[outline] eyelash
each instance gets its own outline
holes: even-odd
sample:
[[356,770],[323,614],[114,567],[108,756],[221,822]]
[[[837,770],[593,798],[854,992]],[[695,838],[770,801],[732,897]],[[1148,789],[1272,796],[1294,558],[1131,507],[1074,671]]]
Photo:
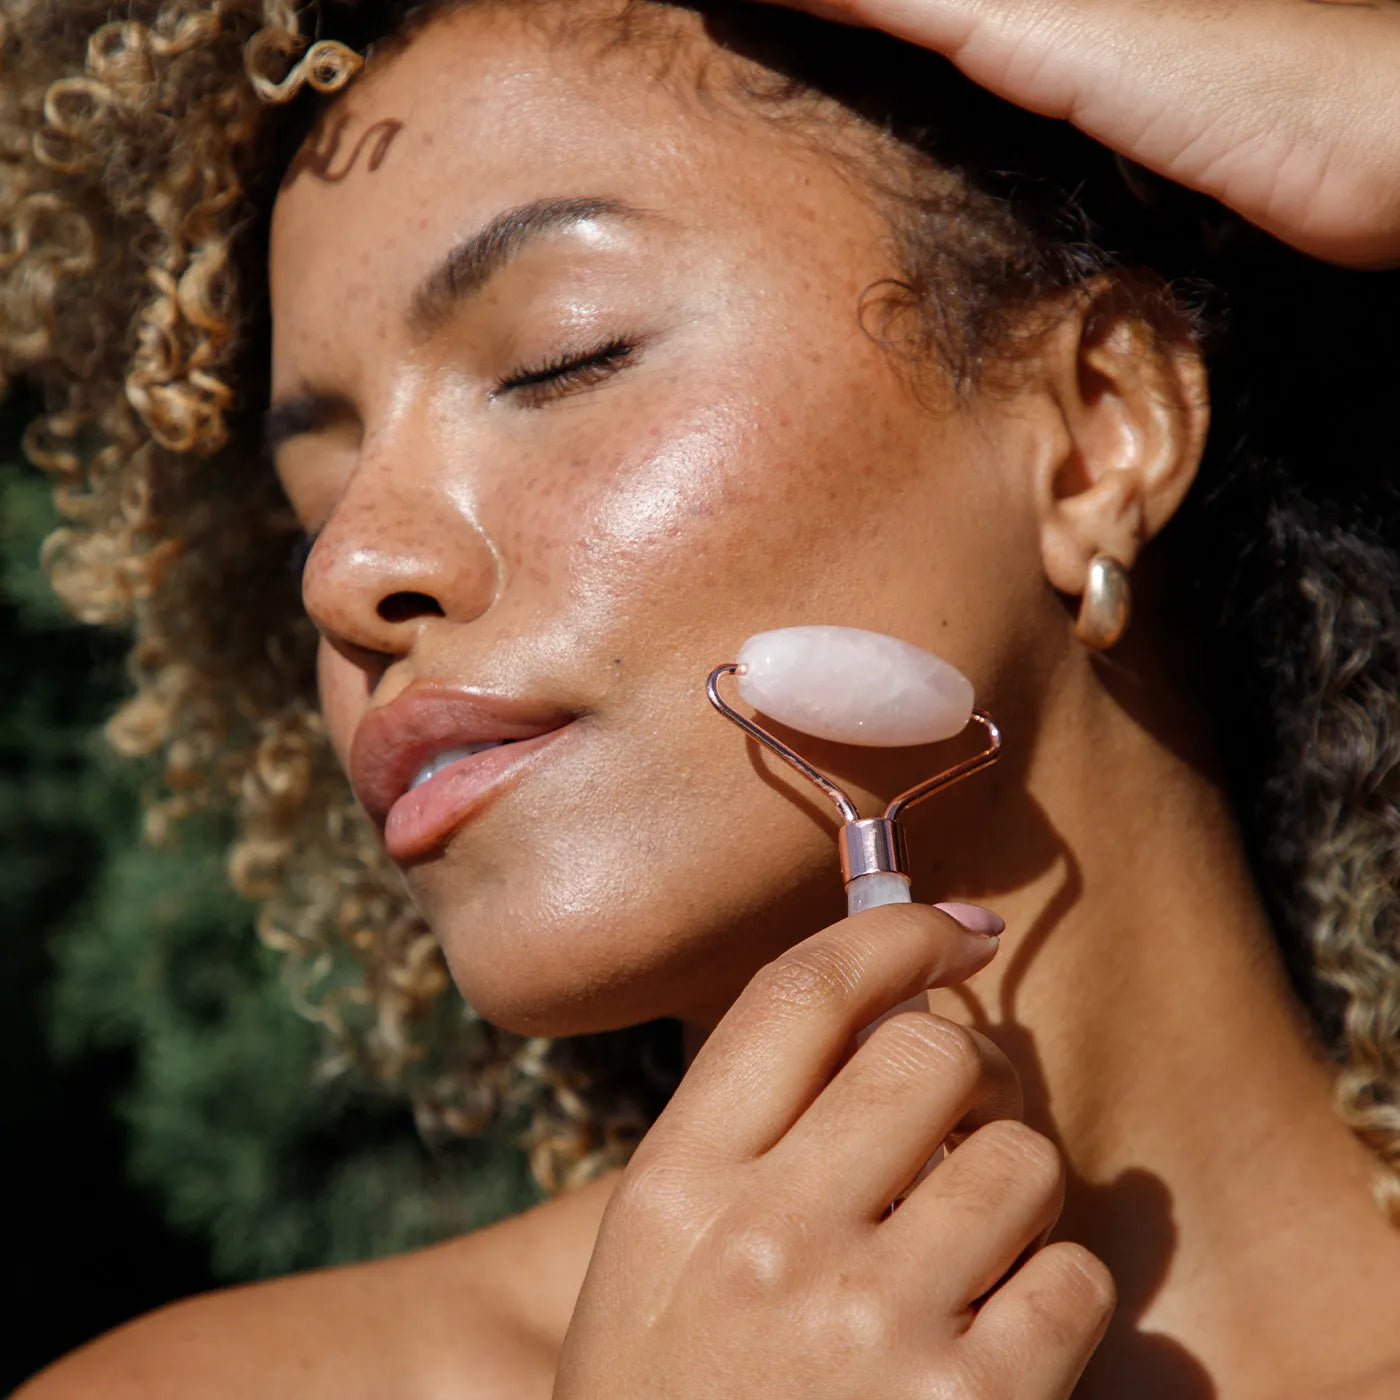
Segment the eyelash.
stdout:
[[616,338],[587,353],[564,355],[541,366],[520,369],[498,383],[490,398],[509,393],[529,405],[537,405],[598,384],[624,366],[637,348],[635,343],[622,338]]

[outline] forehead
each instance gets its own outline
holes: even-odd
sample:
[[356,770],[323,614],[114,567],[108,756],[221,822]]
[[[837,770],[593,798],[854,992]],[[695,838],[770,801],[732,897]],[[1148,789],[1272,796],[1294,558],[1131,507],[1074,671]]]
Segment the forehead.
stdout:
[[832,203],[856,204],[834,170],[824,173],[812,151],[737,102],[707,100],[698,93],[696,69],[712,57],[698,28],[688,37],[679,20],[671,44],[609,42],[608,18],[601,13],[591,31],[576,21],[553,27],[531,6],[525,16],[495,6],[453,11],[439,17],[376,67],[369,68],[328,110],[293,164],[274,211],[271,250],[273,308],[372,299],[401,306],[444,248],[509,207],[572,195],[603,196],[646,208],[659,207],[681,224],[724,226],[728,238],[801,241],[808,247],[818,219],[840,234],[842,218]]

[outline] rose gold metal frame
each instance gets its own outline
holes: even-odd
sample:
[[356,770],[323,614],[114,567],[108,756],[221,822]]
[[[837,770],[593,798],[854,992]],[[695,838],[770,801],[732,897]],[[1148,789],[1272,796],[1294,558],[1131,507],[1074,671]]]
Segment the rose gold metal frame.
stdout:
[[890,800],[880,818],[862,819],[854,803],[841,787],[763,727],[739,713],[719,695],[718,679],[725,674],[743,675],[747,668],[739,663],[724,663],[710,672],[706,688],[709,701],[722,714],[809,779],[834,803],[844,822],[839,846],[844,880],[848,882],[860,875],[887,870],[908,874],[903,832],[896,822],[906,809],[948,788],[996,762],[1003,742],[998,726],[987,712],[975,708],[970,716],[987,730],[988,746],[983,751],[911,787]]

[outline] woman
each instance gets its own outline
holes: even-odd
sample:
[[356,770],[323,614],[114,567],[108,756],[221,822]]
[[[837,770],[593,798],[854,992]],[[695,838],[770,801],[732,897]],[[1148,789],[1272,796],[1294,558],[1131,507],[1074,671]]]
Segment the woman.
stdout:
[[[94,24],[84,79],[52,87],[24,193],[10,358],[70,393],[30,443],[40,461],[94,482],[63,497],[88,530],[54,545],[54,577],[89,616],[138,613],[137,697],[115,726],[128,748],[166,748],[172,814],[229,784],[244,807],[235,875],[270,899],[266,936],[307,953],[330,926],[360,951],[379,1018],[362,1040],[387,1073],[410,1060],[409,1033],[440,985],[427,943],[343,799],[329,806],[305,642],[272,564],[292,528],[246,449],[259,351],[257,272],[269,278],[272,457],[299,530],[324,735],[470,1005],[514,1036],[588,1037],[668,1018],[687,1026],[687,1073],[630,1161],[515,1221],[416,1256],[199,1299],[119,1331],[37,1378],[28,1394],[874,1395],[1382,1397],[1398,1387],[1396,1192],[1396,833],[1400,722],[1394,502],[1366,416],[1390,376],[1360,337],[1395,284],[1310,265],[1055,126],[1014,112],[911,47],[757,9],[590,3],[429,7],[377,29],[337,6],[318,14],[320,44],[297,63],[292,16],[177,10],[148,26]],[[720,726],[700,682],[753,631],[805,620],[867,625],[925,645],[964,669],[1007,734],[1003,763],[930,809],[910,834],[916,891],[995,900],[1003,918],[964,902],[841,915],[829,823],[794,780]],[[646,1102],[598,1077],[590,1109],[575,1062],[473,1028],[465,1055],[536,1066],[539,1173],[583,1179],[625,1154]],[[943,749],[876,753],[814,742],[806,750],[869,804],[949,760]],[[1074,616],[1098,556],[1132,572],[1136,618],[1109,653],[1078,641]],[[420,1088],[428,1112],[480,1118],[463,1065]],[[1214,295],[1194,278],[1227,271],[1230,321],[1207,357]],[[932,1010],[897,1015],[852,1054],[860,1027],[926,986]],[[950,1135],[957,1146],[891,1213],[886,1209]],[[233,72],[245,53],[260,98],[290,104],[276,124]],[[265,269],[248,218],[271,209]],[[1348,247],[1378,261],[1390,225]],[[73,52],[71,13],[47,41]]]

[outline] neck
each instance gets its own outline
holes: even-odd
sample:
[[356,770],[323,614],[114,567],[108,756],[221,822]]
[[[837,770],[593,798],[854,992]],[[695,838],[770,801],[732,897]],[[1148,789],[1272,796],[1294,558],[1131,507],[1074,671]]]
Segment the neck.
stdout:
[[[1395,1343],[1376,1322],[1400,1278],[1400,1249],[1369,1197],[1372,1161],[1332,1112],[1330,1078],[1293,997],[1224,797],[1202,762],[1162,742],[1098,685],[1081,694],[1073,745],[1036,752],[1024,773],[1002,778],[1032,798],[1027,805],[989,787],[977,800],[979,812],[1033,813],[993,831],[996,851],[1024,853],[1023,879],[949,891],[947,871],[976,869],[974,853],[944,850],[938,869],[915,874],[915,889],[989,900],[1008,921],[999,958],[968,987],[930,994],[934,1011],[974,1024],[1001,1044],[1023,1076],[1028,1120],[1062,1146],[1072,1179],[1058,1234],[1080,1240],[1106,1260],[1119,1282],[1120,1304],[1113,1328],[1078,1395],[1177,1396],[1319,1394],[1339,1378],[1378,1365]],[[987,816],[977,820],[986,867]]]

